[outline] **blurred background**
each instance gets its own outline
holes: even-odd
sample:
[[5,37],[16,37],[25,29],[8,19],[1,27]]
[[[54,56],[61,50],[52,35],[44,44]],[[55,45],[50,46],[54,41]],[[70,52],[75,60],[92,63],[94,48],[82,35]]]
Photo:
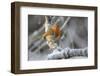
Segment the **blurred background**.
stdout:
[[[71,17],[67,16],[47,16],[48,18],[49,25],[50,23],[51,25],[55,23],[57,23],[59,26],[61,30],[62,34],[61,39],[59,41],[59,46],[62,48],[67,48],[67,47],[71,48],[75,49],[73,48],[78,49],[88,47],[88,18],[86,17],[73,17],[69,16]],[[51,51],[48,46],[45,40],[42,39],[42,36],[45,31],[44,25],[45,21],[45,16],[41,15],[28,15],[28,60],[47,60],[47,55],[51,53]]]

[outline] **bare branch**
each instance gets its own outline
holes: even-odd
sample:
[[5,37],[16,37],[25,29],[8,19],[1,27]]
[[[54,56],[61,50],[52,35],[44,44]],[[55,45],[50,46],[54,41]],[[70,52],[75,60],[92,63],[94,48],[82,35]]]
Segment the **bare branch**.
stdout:
[[39,51],[41,50],[39,49],[41,49],[46,46],[47,46],[47,43],[45,42],[43,43],[41,44],[43,45],[41,45],[34,51],[35,53]]
[[72,17],[67,17],[67,18],[61,28],[62,31],[67,24],[71,18]]

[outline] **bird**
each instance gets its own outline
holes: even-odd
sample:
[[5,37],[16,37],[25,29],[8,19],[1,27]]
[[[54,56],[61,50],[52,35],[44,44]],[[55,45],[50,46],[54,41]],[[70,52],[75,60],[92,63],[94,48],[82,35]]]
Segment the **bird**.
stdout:
[[52,25],[52,26],[48,28],[47,33],[46,31],[43,35],[44,40],[46,37],[46,36],[53,35],[55,38],[55,40],[59,40],[61,36],[61,32],[60,28],[58,24],[56,24]]

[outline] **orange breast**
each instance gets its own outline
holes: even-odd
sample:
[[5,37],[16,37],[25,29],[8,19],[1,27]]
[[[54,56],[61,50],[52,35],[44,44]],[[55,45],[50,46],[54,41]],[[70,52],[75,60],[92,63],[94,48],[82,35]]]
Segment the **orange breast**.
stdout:
[[60,28],[58,25],[54,25],[51,27],[56,36],[57,40],[58,39],[61,37],[61,33]]
[[60,27],[57,25],[53,25],[48,31],[43,34],[43,36],[44,38],[49,35],[55,35],[56,39],[59,40],[61,36],[61,34]]

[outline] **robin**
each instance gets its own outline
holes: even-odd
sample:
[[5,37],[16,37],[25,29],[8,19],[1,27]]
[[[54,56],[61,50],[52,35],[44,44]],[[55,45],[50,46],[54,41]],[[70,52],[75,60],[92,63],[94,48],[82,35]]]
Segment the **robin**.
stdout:
[[59,25],[56,24],[52,25],[52,26],[48,28],[47,33],[46,31],[43,35],[43,38],[46,39],[50,48],[54,48],[57,47],[57,42],[60,38],[61,37],[61,33]]

